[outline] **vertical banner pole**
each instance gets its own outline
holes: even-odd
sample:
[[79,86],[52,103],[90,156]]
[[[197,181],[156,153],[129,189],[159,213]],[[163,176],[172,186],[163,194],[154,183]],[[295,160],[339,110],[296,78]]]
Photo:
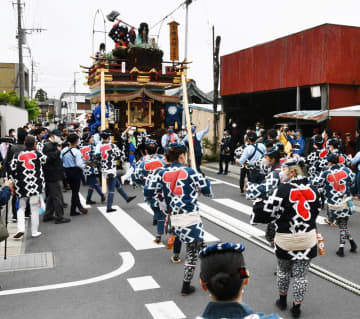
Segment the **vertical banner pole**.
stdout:
[[[101,92],[101,131],[105,130],[106,128],[106,122],[105,124],[106,118],[106,114],[105,95],[105,83],[104,70],[102,67],[101,72],[100,86]],[[107,188],[107,186],[106,179],[103,173],[102,174],[102,191],[105,195]]]
[[186,121],[186,126],[188,139],[189,151],[191,166],[195,171],[196,169],[196,164],[195,160],[194,147],[192,137],[191,126],[189,110],[188,98],[186,80],[185,72],[182,72],[181,76],[183,93],[183,103]]

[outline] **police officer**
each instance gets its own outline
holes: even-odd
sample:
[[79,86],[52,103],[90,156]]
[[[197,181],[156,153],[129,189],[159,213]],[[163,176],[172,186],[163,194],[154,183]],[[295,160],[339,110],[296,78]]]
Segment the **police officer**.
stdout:
[[251,169],[248,176],[248,182],[261,183],[264,177],[260,174],[259,170],[255,167],[258,160],[260,160],[264,155],[266,151],[265,145],[261,143],[256,143],[257,135],[253,132],[249,132],[247,135],[249,144],[244,150],[239,160],[236,160],[237,164],[244,165],[246,162]]

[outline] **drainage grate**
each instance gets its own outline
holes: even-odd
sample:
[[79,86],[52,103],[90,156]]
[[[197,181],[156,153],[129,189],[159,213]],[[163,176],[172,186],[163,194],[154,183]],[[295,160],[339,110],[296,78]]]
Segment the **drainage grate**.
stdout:
[[32,270],[39,269],[54,268],[54,260],[52,252],[46,252],[44,253],[25,254],[14,256],[10,256],[5,260],[0,258],[0,272],[8,272],[15,271]]

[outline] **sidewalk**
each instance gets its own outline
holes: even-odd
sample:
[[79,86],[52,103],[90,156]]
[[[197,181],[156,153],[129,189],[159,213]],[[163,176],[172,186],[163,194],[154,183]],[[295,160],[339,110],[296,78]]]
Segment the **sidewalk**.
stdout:
[[[239,178],[240,176],[240,166],[238,165],[233,165],[229,163],[228,176],[235,178]],[[202,168],[207,169],[213,172],[217,173],[219,170],[219,162],[208,162],[202,164]]]

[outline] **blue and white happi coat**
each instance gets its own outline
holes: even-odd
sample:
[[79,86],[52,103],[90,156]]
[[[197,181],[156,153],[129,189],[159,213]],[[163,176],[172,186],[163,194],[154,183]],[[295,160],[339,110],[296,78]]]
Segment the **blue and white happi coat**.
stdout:
[[147,184],[147,180],[151,177],[151,175],[156,169],[160,168],[165,167],[165,163],[164,156],[160,154],[155,154],[151,155],[146,155],[144,156],[136,163],[135,168],[133,172],[131,177],[134,182],[138,184],[143,186]]
[[101,143],[96,145],[95,152],[95,156],[100,156],[101,160],[101,169],[102,173],[106,175],[106,176],[111,175],[114,177],[116,176],[117,166],[117,161],[121,159],[124,155],[123,154],[120,150],[117,145],[110,143]]
[[88,144],[84,143],[80,149],[85,165],[83,172],[85,176],[97,175],[98,173],[98,167],[96,166],[90,166],[85,164],[89,163],[96,163],[95,146],[92,144]]
[[16,193],[17,196],[21,198],[24,197],[28,198],[32,196],[40,195],[45,189],[45,181],[43,171],[43,165],[46,164],[47,156],[40,152],[36,150],[24,150],[15,154],[12,159],[10,165],[10,178],[13,180]]
[[312,178],[313,178],[319,175],[328,167],[326,157],[329,153],[330,152],[326,149],[322,149],[324,150],[316,150],[312,152],[307,156],[306,160],[306,164],[308,168],[308,175]]
[[[315,187],[311,186],[306,178],[300,177],[298,179],[294,179],[287,183],[280,183],[273,193],[264,200],[257,200],[254,202],[252,219],[253,223],[268,223],[275,222],[275,232],[289,234],[306,233],[316,229],[316,219],[320,212],[321,206],[320,197]],[[293,251],[288,251],[280,248],[275,241],[275,253],[278,258],[290,260],[308,260],[317,256],[317,243],[312,247],[305,250]]]
[[351,186],[355,179],[355,175],[351,169],[342,166],[337,164],[330,167],[322,173],[311,180],[311,184],[319,189],[323,189],[326,201],[329,205],[329,212],[337,217],[346,217],[351,215],[350,208],[346,205],[347,201],[351,199]]
[[[276,189],[280,182],[280,176],[281,168],[280,164],[277,164],[272,167],[269,168],[270,170],[265,177],[265,178],[264,182],[259,184],[255,183],[248,182],[248,184],[246,192],[246,199],[251,200],[255,200],[259,198],[265,198],[268,196]],[[267,170],[263,168],[262,171],[266,173]]]
[[[203,195],[211,197],[212,193],[210,181],[192,168],[185,167],[178,163],[174,163],[164,168],[155,171],[147,185],[145,185],[144,192],[145,199],[152,207],[158,194],[162,193],[167,207],[171,216],[182,215],[186,215],[195,212],[199,212],[198,195],[199,190]],[[174,226],[175,233],[182,242],[191,243],[197,241],[203,241],[204,236],[203,223],[200,221],[196,223],[185,227],[180,227]]]

